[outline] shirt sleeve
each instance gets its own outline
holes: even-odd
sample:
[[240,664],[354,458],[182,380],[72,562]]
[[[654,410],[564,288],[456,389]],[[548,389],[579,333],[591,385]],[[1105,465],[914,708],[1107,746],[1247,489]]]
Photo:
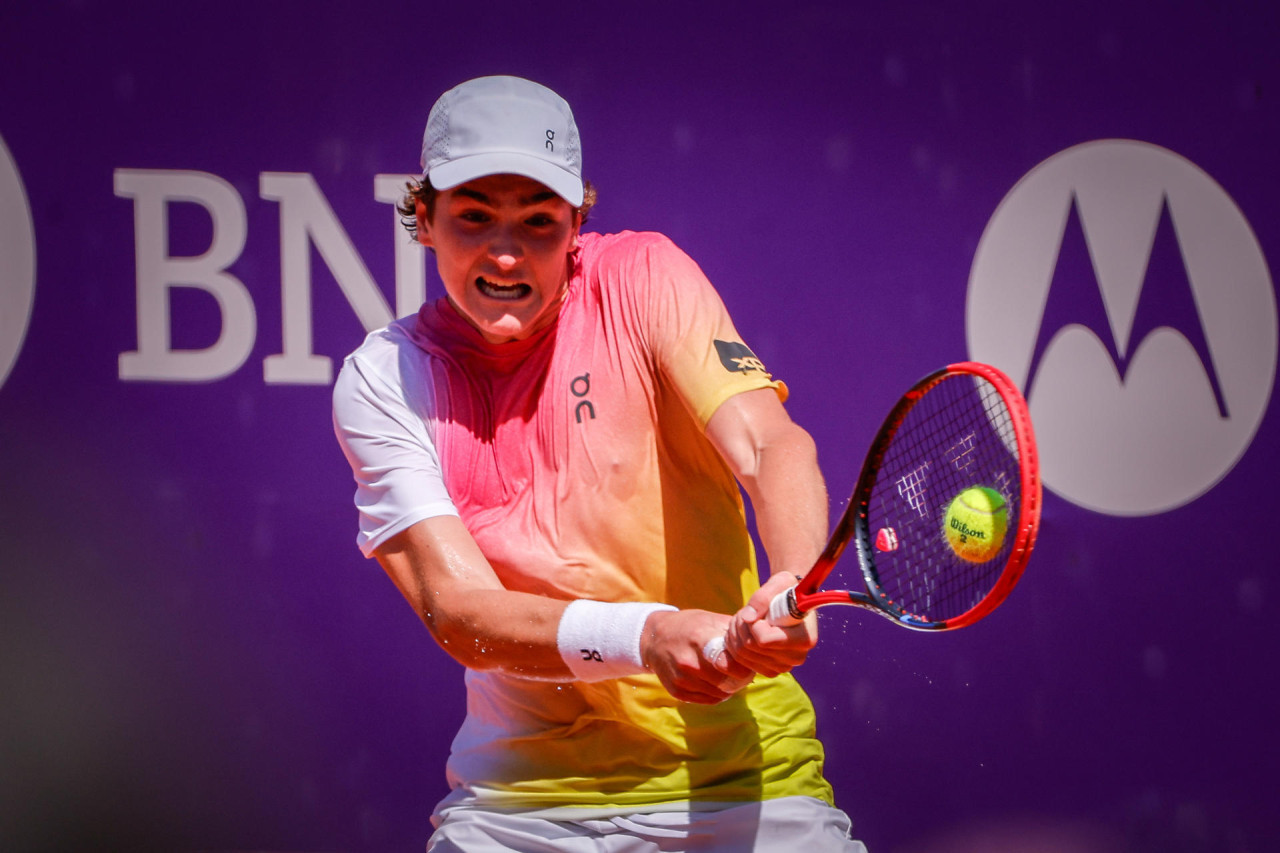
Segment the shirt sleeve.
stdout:
[[430,435],[427,418],[407,401],[404,378],[379,370],[376,359],[363,360],[358,352],[347,358],[334,386],[333,417],[336,436],[351,467],[356,483],[355,504],[359,514],[358,546],[366,558],[391,537],[419,521],[436,516],[458,514],[444,484],[437,451]]
[[786,401],[787,391],[784,383],[774,380],[762,362],[746,344],[736,329],[719,295],[696,262],[669,240],[654,234],[654,239],[643,254],[644,276],[649,283],[643,299],[649,320],[647,336],[655,358],[663,374],[674,384],[697,418],[704,426],[723,402],[740,392],[772,387],[782,400]]

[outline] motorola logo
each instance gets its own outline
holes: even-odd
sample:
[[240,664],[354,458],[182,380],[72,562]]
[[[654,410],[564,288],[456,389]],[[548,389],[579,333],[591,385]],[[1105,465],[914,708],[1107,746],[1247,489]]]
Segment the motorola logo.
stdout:
[[1276,299],[1268,267],[1252,228],[1226,191],[1196,165],[1169,150],[1135,140],[1087,142],[1054,155],[1024,176],[1000,203],[981,237],[969,278],[965,327],[970,357],[1000,367],[1017,382],[1028,399],[1039,445],[1044,484],[1081,507],[1119,516],[1153,515],[1187,504],[1219,483],[1247,450],[1265,413],[1275,378],[1277,354]]
[[35,283],[35,250],[34,233],[28,200],[15,163],[2,137],[0,137],[0,387],[4,384],[22,347],[31,314]]

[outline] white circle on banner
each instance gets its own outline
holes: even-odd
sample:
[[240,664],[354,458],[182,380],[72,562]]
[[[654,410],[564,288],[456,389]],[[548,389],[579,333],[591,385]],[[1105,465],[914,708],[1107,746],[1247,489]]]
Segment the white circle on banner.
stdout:
[[1187,504],[1219,483],[1248,449],[1266,410],[1275,378],[1277,351],[1276,299],[1267,263],[1249,222],[1225,190],[1199,167],[1174,152],[1138,140],[1101,140],[1070,147],[1037,165],[1006,194],[985,228],[970,271],[965,327],[970,358],[1002,368],[1026,393],[1039,446],[1043,481],[1049,489],[1079,506],[1117,516],[1153,515]]
[[0,387],[4,384],[20,351],[26,335],[34,299],[35,279],[35,244],[33,223],[27,197],[15,163],[2,137],[0,137]]

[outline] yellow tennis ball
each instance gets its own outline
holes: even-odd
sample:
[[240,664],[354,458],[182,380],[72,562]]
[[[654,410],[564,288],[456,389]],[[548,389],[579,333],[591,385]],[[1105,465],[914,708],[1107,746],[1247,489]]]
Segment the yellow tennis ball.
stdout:
[[944,520],[946,539],[956,555],[967,562],[980,563],[992,560],[1000,550],[1007,530],[1007,511],[1005,499],[998,491],[984,487],[971,487],[960,493],[949,505]]

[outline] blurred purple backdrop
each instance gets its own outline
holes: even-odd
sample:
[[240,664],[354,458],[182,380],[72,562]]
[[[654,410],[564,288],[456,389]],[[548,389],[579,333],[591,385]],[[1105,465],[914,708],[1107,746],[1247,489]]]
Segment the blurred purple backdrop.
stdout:
[[[837,513],[879,419],[903,387],[938,365],[967,358],[966,292],[978,242],[1001,200],[1035,165],[1081,142],[1122,137],[1168,148],[1209,174],[1237,204],[1267,257],[1280,252],[1280,16],[1274,3],[890,4],[570,4],[15,2],[0,8],[0,131],[28,198],[36,250],[34,305],[19,349],[12,315],[0,328],[18,352],[0,389],[0,675],[0,843],[6,849],[421,850],[462,705],[461,670],[439,650],[377,565],[357,553],[351,479],[331,433],[328,383],[265,382],[263,360],[282,351],[281,205],[262,190],[262,173],[309,173],[390,306],[395,296],[393,209],[374,198],[374,175],[415,172],[422,124],[437,93],[473,75],[513,72],[552,85],[573,104],[600,202],[591,229],[660,229],[693,255],[720,289],[748,343],[791,389],[791,414],[816,437]],[[816,703],[836,797],[873,853],[936,851],[1265,851],[1280,848],[1277,637],[1265,617],[1279,597],[1274,540],[1280,426],[1273,397],[1243,458],[1207,493],[1165,513],[1122,517],[1087,510],[1049,491],[1038,553],[1007,606],[983,624],[950,636],[919,636],[853,612],[827,616],[824,643],[799,674]],[[121,170],[209,173],[228,183],[244,204],[245,246],[229,269],[251,297],[257,325],[248,359],[224,377],[192,382],[122,379],[119,356],[138,349],[135,200],[117,189]],[[365,333],[324,258],[309,251],[313,353],[339,361]],[[218,304],[201,289],[171,288],[174,348],[207,348],[223,333]],[[199,204],[169,203],[169,256],[201,255],[216,232]],[[22,276],[6,274],[0,310],[21,311]]]

